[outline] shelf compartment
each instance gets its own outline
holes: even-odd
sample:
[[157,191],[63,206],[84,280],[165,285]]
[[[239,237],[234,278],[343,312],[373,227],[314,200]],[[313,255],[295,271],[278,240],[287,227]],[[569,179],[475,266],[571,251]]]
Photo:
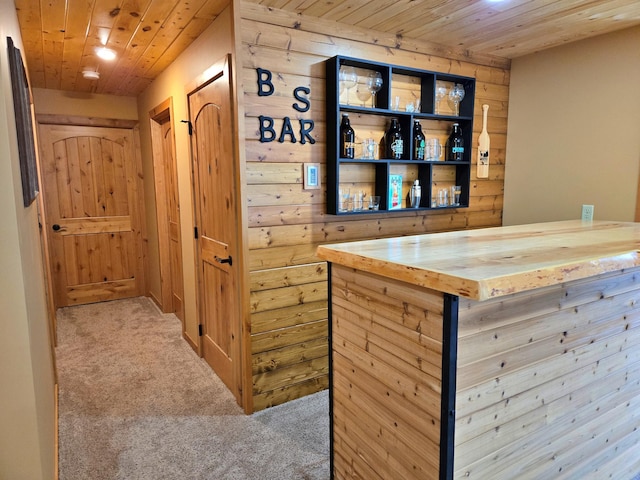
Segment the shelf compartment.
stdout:
[[[391,90],[389,103],[390,109],[395,112],[408,114],[421,113],[423,90],[423,86],[424,78],[413,75],[405,75],[392,70]],[[416,101],[420,102],[416,106]],[[431,110],[425,110],[428,112]]]
[[[469,183],[470,165],[465,162],[443,162],[440,164],[432,164],[432,169],[431,182],[429,188],[429,194],[430,206],[434,208],[453,207],[457,208],[468,207],[469,195]],[[460,200],[458,205],[452,205],[451,188],[456,185],[461,187]],[[441,203],[440,191],[447,191],[447,200],[446,204]]]
[[[435,88],[433,97],[434,107],[433,112],[439,115],[448,116],[454,118],[469,117],[473,116],[475,89],[475,80],[469,78],[436,73],[435,78],[435,87],[441,84],[447,87],[447,94],[439,104],[436,103]],[[457,83],[463,85],[465,92],[464,97],[460,105],[458,117],[455,115],[453,110],[448,101],[448,91]]]
[[[381,191],[376,181],[385,175],[388,170],[388,164],[385,162],[348,160],[341,164],[336,207],[336,211],[341,214],[348,213],[362,213],[359,211],[354,211],[353,203],[354,197],[359,197],[363,199],[365,205],[368,205],[368,200],[371,195],[380,195],[382,204],[382,196],[379,192]],[[381,204],[380,209],[383,208]]]
[[[338,60],[338,73],[336,77],[339,103],[340,107],[359,106],[360,108],[387,109],[389,108],[390,68],[383,64],[379,64],[343,57]],[[382,78],[383,83],[381,89],[375,94],[375,103],[373,103],[372,95],[364,99],[358,97],[357,93],[360,87],[365,89],[368,76],[373,72],[379,72]],[[353,68],[357,76],[357,81],[356,85],[348,89],[344,86],[340,80],[340,72],[348,68]]]

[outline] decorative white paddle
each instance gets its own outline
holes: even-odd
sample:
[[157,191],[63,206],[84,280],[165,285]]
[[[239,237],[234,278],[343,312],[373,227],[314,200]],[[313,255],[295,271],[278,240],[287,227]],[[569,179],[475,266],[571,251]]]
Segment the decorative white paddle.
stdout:
[[478,142],[478,150],[477,173],[477,178],[488,178],[489,172],[489,162],[490,138],[487,129],[487,114],[489,107],[488,103],[482,106],[483,110],[483,121],[482,130]]

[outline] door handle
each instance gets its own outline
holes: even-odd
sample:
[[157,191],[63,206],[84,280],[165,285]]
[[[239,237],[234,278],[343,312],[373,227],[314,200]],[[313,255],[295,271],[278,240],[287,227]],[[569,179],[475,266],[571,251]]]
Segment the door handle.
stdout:
[[221,264],[229,264],[231,267],[232,265],[232,257],[230,256],[226,258],[221,258],[217,256],[214,257],[217,262]]

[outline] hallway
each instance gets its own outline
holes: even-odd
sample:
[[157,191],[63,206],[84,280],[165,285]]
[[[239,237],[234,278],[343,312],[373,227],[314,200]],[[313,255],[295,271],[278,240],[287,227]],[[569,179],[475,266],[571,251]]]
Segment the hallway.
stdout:
[[172,314],[162,314],[148,298],[137,298],[65,308],[58,310],[58,346],[56,350],[59,379],[59,454],[60,480],[156,479],[277,480],[296,479],[323,480],[329,478],[329,430],[327,392],[322,392],[248,416],[238,407],[232,395],[204,362],[191,349],[181,337],[179,320]]

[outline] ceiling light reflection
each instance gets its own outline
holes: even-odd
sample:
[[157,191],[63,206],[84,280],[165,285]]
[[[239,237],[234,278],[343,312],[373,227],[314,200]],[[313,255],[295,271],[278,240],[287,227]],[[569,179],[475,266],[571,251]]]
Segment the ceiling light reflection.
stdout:
[[116,57],[116,52],[113,50],[105,47],[101,47],[97,49],[96,50],[96,54],[101,58],[104,60],[114,60]]

